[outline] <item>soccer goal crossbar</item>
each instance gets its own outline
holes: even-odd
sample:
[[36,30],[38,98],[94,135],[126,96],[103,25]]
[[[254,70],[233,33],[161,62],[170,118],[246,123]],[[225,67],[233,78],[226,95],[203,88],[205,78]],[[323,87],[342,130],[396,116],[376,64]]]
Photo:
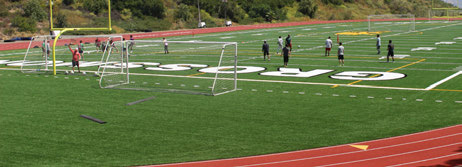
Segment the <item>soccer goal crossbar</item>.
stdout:
[[367,17],[368,23],[368,30],[369,32],[376,31],[415,31],[415,15],[413,14],[390,14],[386,15],[370,15]]

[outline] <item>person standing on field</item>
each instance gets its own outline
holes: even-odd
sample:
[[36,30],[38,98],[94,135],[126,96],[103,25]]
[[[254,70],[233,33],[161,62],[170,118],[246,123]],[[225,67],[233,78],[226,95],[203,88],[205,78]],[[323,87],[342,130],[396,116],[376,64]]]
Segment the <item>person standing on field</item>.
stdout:
[[49,44],[45,39],[42,44],[42,50],[43,52],[42,57],[44,57],[49,58],[50,52],[50,46]]
[[101,40],[97,38],[95,40],[95,44],[97,52],[100,52],[101,50]]
[[76,66],[78,67],[78,71],[80,74],[79,62],[80,58],[80,54],[78,50],[78,48],[77,48],[73,50],[72,50],[71,46],[72,44],[71,42],[68,46],[68,47],[72,54],[72,70],[74,73],[74,67]]
[[338,54],[339,66],[344,66],[344,46],[342,46],[342,42],[340,42],[339,45],[338,50]]
[[168,43],[166,39],[167,38],[163,38],[164,48],[164,53],[167,54],[169,53],[168,48]]
[[270,61],[269,46],[266,40],[265,39],[263,46],[262,47],[262,51],[264,55],[264,62],[266,59],[266,55],[268,57],[268,61]]
[[285,46],[282,51],[283,53],[284,67],[287,67],[289,59],[289,57],[291,53],[290,49],[288,44],[286,44],[286,48]]
[[381,39],[379,34],[377,34],[377,40],[376,44],[377,50],[378,51],[377,54],[380,54],[381,53],[380,49],[381,45]]
[[326,43],[325,56],[330,56],[330,52],[333,44],[332,43],[332,42],[330,35],[326,41]]
[[292,40],[290,34],[289,34],[286,39],[286,46],[287,44],[290,48],[290,51],[292,51]]
[[80,40],[80,42],[78,46],[78,51],[81,56],[82,60],[84,59],[84,44],[82,40]]
[[392,40],[389,40],[388,49],[387,47],[388,52],[387,57],[387,62],[389,62],[389,57],[391,56],[393,63],[394,61],[394,43],[393,45]]
[[133,54],[133,47],[135,43],[133,36],[134,35],[130,35],[130,40],[128,48],[131,54],[132,52]]
[[281,36],[279,36],[278,40],[277,44],[278,42],[277,55],[279,55],[279,51],[281,50],[281,56],[282,54],[282,48],[284,47],[283,44],[283,40]]

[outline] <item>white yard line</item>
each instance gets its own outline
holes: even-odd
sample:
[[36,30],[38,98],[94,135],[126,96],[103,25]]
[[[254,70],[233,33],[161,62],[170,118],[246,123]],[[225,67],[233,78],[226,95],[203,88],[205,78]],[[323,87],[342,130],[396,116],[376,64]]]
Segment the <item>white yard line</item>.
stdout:
[[[239,81],[255,82],[276,83],[298,84],[307,85],[314,85],[333,86],[335,85],[348,87],[365,88],[388,89],[393,90],[408,90],[419,91],[423,91],[426,89],[416,88],[395,87],[380,86],[366,85],[354,85],[342,84],[328,83],[308,82],[289,81],[273,80],[268,80],[248,79],[236,79]],[[206,77],[188,76],[176,75],[158,74],[154,74],[134,73],[130,73],[130,75],[147,76],[169,77],[176,78],[184,78],[205,79],[209,79],[213,81],[214,77]],[[0,68],[0,70],[19,70],[21,69],[16,69]],[[228,80],[232,80],[232,78],[222,78],[220,79]],[[95,71],[84,71],[87,72],[97,72]],[[56,70],[59,71],[66,71],[64,70]]]
[[426,90],[430,90],[436,87],[441,84],[443,84],[443,83],[448,81],[456,77],[461,74],[462,74],[462,71],[458,71],[458,72],[446,78],[435,83],[431,85],[424,89]]

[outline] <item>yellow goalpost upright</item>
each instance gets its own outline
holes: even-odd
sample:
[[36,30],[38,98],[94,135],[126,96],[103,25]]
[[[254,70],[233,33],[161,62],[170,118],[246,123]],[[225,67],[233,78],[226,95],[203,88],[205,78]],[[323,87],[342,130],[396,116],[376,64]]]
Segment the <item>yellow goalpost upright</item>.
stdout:
[[55,28],[53,24],[53,0],[49,0],[49,6],[50,14],[49,12],[50,18],[50,31],[57,31],[59,32],[54,38],[52,49],[53,70],[53,75],[56,75],[56,45],[59,38],[62,34],[68,31],[112,31],[111,20],[111,4],[110,0],[107,0],[108,8],[107,7],[108,13],[108,27],[96,27],[92,28],[88,27],[89,28],[77,27],[71,27]]
[[[449,21],[450,17],[450,11],[453,10],[461,10],[460,8],[462,5],[462,0],[447,0],[444,2],[448,3],[449,6],[437,6],[434,1],[435,0],[432,0],[431,5],[431,11],[437,10],[441,10],[446,11],[446,16]],[[430,17],[434,17],[432,15],[432,13]]]

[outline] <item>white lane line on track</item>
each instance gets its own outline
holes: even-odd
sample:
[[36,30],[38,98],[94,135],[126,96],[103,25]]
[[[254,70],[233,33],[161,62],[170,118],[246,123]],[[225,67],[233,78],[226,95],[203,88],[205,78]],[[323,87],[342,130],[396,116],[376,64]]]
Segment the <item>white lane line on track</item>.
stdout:
[[[362,150],[358,150],[360,151],[356,151],[341,153],[326,155],[312,157],[296,159],[281,161],[270,162],[266,163],[254,164],[239,166],[240,167],[247,167],[264,165],[275,164],[279,164],[283,163],[299,161],[306,160],[322,158],[343,155],[358,153],[365,152]],[[404,143],[375,148],[371,149],[368,149],[368,151],[378,150],[395,147],[412,144],[419,143],[427,141],[435,140],[450,137],[460,135],[462,135],[462,133],[457,133],[455,134],[449,135],[426,139],[417,141]],[[455,143],[449,145],[454,145],[461,144],[462,142],[458,142],[460,143]],[[334,164],[329,164],[332,165]]]
[[[360,144],[365,142],[357,142],[355,143],[350,143],[342,145],[331,146],[318,148],[303,150],[287,152],[270,154],[261,155],[245,157],[232,158],[224,159],[213,160],[203,161],[190,162],[178,163],[171,164],[157,165],[155,166],[175,166],[183,164],[197,164],[209,162],[214,162],[223,161],[221,162],[228,161],[232,161],[246,159],[251,159],[263,157],[267,157],[290,154],[303,153],[314,151],[329,149],[335,148],[342,147],[354,144]],[[436,129],[404,135],[386,138],[368,141],[366,142],[375,142],[391,140],[418,135],[420,135],[430,133],[436,133],[439,131],[441,131],[454,128],[458,128],[462,127],[462,125],[454,125],[456,126],[452,126],[438,129]],[[357,151],[360,152],[362,151]],[[153,165],[148,165],[151,166]]]
[[457,153],[453,154],[443,156],[437,157],[436,157],[428,159],[421,160],[417,161],[410,162],[399,164],[388,166],[386,167],[393,167],[406,165],[418,163],[428,161],[439,159],[449,157],[458,156],[462,155],[462,153]]
[[428,148],[426,149],[419,150],[407,152],[397,154],[393,154],[385,156],[378,157],[366,159],[359,160],[353,161],[351,161],[340,163],[326,165],[316,166],[319,167],[324,167],[338,165],[348,164],[352,163],[361,162],[372,160],[381,159],[391,157],[403,155],[419,152],[425,151],[432,150],[440,148],[448,147],[450,146],[462,144],[462,142],[458,142],[460,143],[455,143],[441,146]]

